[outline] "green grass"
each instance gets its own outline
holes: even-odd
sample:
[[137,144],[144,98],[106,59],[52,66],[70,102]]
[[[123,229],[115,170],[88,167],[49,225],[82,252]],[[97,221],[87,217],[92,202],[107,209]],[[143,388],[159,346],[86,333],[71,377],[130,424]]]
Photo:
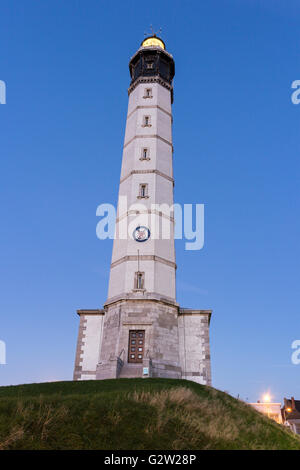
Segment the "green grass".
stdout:
[[121,379],[117,380],[68,382],[58,382],[5,387],[0,387],[0,449],[79,449],[132,450],[145,449],[149,450],[210,449],[300,449],[300,439],[287,431],[281,426],[260,414],[249,406],[220,391],[187,381],[166,379]]

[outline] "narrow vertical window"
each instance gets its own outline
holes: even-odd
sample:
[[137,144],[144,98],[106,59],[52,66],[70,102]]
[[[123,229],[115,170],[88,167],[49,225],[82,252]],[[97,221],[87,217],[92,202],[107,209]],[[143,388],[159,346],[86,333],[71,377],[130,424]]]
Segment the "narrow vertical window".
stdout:
[[141,155],[140,160],[150,160],[150,152],[149,148],[142,148],[141,151]]
[[150,116],[144,116],[144,124],[143,122],[144,127],[149,127],[151,126],[150,121]]
[[139,196],[137,197],[142,198],[148,198],[148,185],[144,183],[145,184],[140,184],[139,189]]
[[152,98],[152,89],[150,88],[146,88],[144,92],[144,98]]
[[143,277],[142,273],[138,273],[137,278],[137,289],[143,289]]
[[145,274],[146,273],[138,271],[140,272],[136,272],[135,274],[134,289],[137,290],[143,290],[145,285]]
[[141,197],[145,197],[146,195],[146,185],[142,184],[144,185],[141,185],[141,191],[140,193]]

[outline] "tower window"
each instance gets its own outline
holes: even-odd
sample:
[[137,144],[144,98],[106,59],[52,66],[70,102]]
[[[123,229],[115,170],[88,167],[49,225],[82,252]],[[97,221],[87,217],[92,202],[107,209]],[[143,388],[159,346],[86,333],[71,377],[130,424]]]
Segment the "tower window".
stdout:
[[140,273],[138,273],[137,278],[137,287],[138,289],[142,289],[143,287],[143,275]]
[[[143,98],[151,98],[153,97],[152,92],[152,88],[146,88],[144,92],[144,94]],[[149,63],[148,65],[150,65]]]
[[151,127],[151,125],[150,116],[144,116],[143,121],[143,127]]
[[143,272],[136,272],[135,275],[135,290],[142,290],[144,289],[145,279],[144,280],[145,273]]
[[[130,351],[128,357],[128,362],[133,363],[140,363],[144,360],[143,359],[145,344],[145,332],[144,330],[134,331],[130,330],[132,331],[129,331],[129,344],[128,351]],[[142,339],[142,343],[138,350],[133,352],[131,347],[132,341],[132,334],[134,333],[139,333],[139,335]]]
[[149,153],[150,153],[148,148],[142,148],[141,156],[140,160],[150,160]]
[[138,198],[146,198],[150,197],[148,195],[148,184],[144,183],[139,185],[139,193]]

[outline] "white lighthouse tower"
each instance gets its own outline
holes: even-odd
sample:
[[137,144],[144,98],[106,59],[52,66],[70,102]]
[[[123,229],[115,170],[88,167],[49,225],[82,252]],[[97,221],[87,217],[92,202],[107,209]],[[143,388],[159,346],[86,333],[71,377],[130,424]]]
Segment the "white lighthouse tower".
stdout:
[[211,385],[209,337],[210,310],[181,309],[176,301],[176,270],[174,237],[173,189],[174,185],[173,170],[172,122],[173,80],[175,69],[173,57],[166,51],[164,42],[154,35],[142,41],[141,46],[131,59],[129,66],[131,78],[121,174],[116,225],[116,235],[113,247],[108,296],[102,310],[78,310],[80,321],[74,376],[74,380],[132,377],[157,377],[184,378]]

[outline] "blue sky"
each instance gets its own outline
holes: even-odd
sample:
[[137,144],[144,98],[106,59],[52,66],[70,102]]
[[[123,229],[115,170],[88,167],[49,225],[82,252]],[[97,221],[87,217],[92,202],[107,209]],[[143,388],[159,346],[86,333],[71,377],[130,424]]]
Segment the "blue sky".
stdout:
[[112,242],[96,239],[96,207],[103,202],[116,203],[127,107],[128,61],[138,47],[149,25],[163,29],[162,36],[175,59],[176,69],[173,114],[175,197],[177,203],[205,203],[205,247],[199,251],[185,251],[183,241],[177,241],[177,298],[183,307],[212,308],[211,337],[213,386],[255,401],[267,389],[276,401],[291,395],[300,398],[300,367],[291,363],[291,342],[300,338],[299,303],[299,152],[300,107],[291,103],[291,82],[300,78],[299,1],[268,0],[152,1],[32,1],[2,0],[0,8],[1,21],[0,40],[1,59],[0,78],[7,84],[7,104],[0,106],[1,161],[0,166],[1,218],[0,241],[0,305],[1,321],[0,338],[7,344],[7,365],[0,365],[0,385],[72,378],[78,323],[76,308],[100,308],[106,299]]

